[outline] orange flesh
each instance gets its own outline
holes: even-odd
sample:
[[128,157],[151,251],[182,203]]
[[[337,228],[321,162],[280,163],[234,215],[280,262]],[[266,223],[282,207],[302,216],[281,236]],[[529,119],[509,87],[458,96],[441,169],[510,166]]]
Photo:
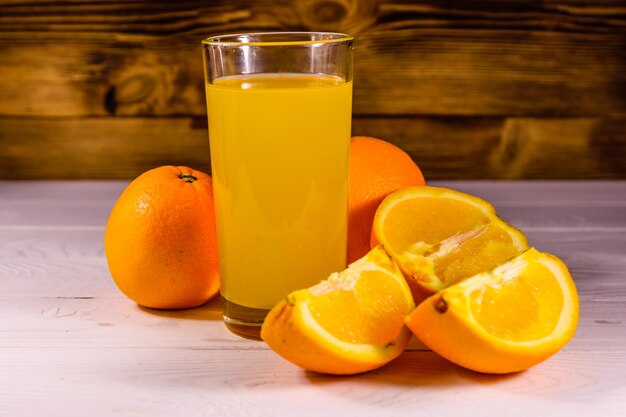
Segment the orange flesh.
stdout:
[[435,271],[442,281],[449,285],[460,281],[464,278],[489,270],[519,254],[519,250],[515,247],[509,234],[499,225],[490,224],[482,228],[478,235],[461,243],[450,253],[434,260]]
[[563,305],[563,294],[557,281],[552,277],[549,268],[537,262],[528,265],[519,276],[507,282],[500,288],[495,288],[492,284],[471,293],[470,304],[473,316],[481,327],[489,333],[501,339],[513,341],[519,341],[536,340],[550,335],[553,331],[558,322]]
[[[446,198],[413,198],[398,202],[386,216],[384,225],[385,243],[392,252],[396,253],[397,258],[406,272],[435,291],[446,287],[476,274],[490,270],[516,256],[521,252],[509,233],[519,233],[514,229],[485,213],[477,207],[464,201]],[[441,283],[433,282],[429,275],[433,272],[439,279]],[[433,246],[425,248],[423,244]]]
[[[488,221],[488,217],[477,208],[465,202],[453,199],[425,198],[415,198],[400,202],[393,207],[393,211],[386,217],[384,227],[387,242],[391,242],[391,250],[397,253],[403,253],[415,243],[420,241],[430,244],[435,244],[458,233],[472,229]],[[426,214],[423,218],[414,215],[419,212]]]
[[311,313],[320,326],[340,340],[351,343],[376,344],[383,345],[395,339],[398,335],[403,325],[403,318],[409,311],[405,295],[400,287],[393,278],[380,271],[361,271],[360,276],[353,287],[349,289],[338,289],[311,299],[308,304]]

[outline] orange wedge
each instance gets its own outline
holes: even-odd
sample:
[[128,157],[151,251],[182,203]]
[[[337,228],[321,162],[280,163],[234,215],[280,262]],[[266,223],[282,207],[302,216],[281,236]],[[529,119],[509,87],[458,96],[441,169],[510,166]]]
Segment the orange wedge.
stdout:
[[373,223],[371,241],[372,246],[381,244],[397,263],[403,272],[412,291],[416,303],[445,288],[475,274],[488,271],[526,250],[528,246],[526,237],[517,229],[501,220],[491,204],[477,197],[449,189],[429,186],[404,188],[387,196],[377,210]]
[[573,281],[565,264],[554,256],[531,249],[490,272],[476,275],[433,295],[417,307],[404,321],[424,344],[448,360],[472,370],[487,373],[508,373],[526,369],[546,359],[561,349],[574,335],[578,320],[578,295]]
[[412,335],[403,323],[404,317],[415,308],[410,291],[400,270],[382,248],[377,247],[339,273],[333,273],[329,278],[310,288],[293,292],[271,310],[262,326],[261,337],[273,350],[286,359],[305,369],[330,374],[355,374],[375,369],[391,361],[403,352]]

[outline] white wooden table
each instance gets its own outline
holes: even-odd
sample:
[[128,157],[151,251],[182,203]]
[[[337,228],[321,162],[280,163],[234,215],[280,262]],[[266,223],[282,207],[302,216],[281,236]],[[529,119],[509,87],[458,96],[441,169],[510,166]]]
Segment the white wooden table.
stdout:
[[218,300],[196,309],[170,312],[143,309],[121,295],[110,278],[103,251],[103,232],[108,213],[126,183],[120,182],[0,182],[0,417],[39,416],[359,416],[490,416],[626,416],[626,182],[455,182],[439,183],[488,198],[502,216],[526,232],[532,245],[561,257],[570,267],[581,296],[581,320],[574,340],[556,356],[526,372],[508,376],[490,376],[473,373],[446,362],[414,340],[407,352],[386,367],[355,377],[332,377],[306,372],[281,359],[262,343],[244,340],[227,333],[222,323]]

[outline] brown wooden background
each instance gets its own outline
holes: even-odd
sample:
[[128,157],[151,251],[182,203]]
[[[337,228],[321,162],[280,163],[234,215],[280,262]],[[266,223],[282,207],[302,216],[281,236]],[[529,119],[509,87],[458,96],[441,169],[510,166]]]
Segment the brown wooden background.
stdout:
[[369,0],[234,1],[2,0],[0,7],[0,178],[130,178],[151,167],[166,164],[182,164],[209,171],[209,163],[200,40],[212,34],[269,30],[331,30],[355,34],[356,47],[353,134],[385,138],[407,150],[429,178],[626,178],[626,0],[528,1],[381,1]]

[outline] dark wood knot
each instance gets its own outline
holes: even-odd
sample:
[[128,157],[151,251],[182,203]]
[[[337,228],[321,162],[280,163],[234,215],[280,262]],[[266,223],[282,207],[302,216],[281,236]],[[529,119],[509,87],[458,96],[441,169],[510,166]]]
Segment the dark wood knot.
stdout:
[[104,99],[104,107],[107,112],[108,113],[114,115],[116,112],[117,107],[116,96],[116,86],[113,85],[108,88],[105,94]]
[[125,79],[116,85],[112,85],[106,91],[104,99],[104,106],[106,111],[111,114],[115,114],[119,105],[130,104],[140,102],[148,98],[157,85],[157,81],[153,76],[146,74],[138,74]]
[[379,0],[303,0],[295,3],[296,11],[302,27],[315,31],[320,30],[336,31],[354,34],[373,24],[376,20]]
[[336,23],[342,21],[346,16],[349,13],[344,4],[334,1],[322,1],[313,3],[310,12],[316,21],[323,24]]

